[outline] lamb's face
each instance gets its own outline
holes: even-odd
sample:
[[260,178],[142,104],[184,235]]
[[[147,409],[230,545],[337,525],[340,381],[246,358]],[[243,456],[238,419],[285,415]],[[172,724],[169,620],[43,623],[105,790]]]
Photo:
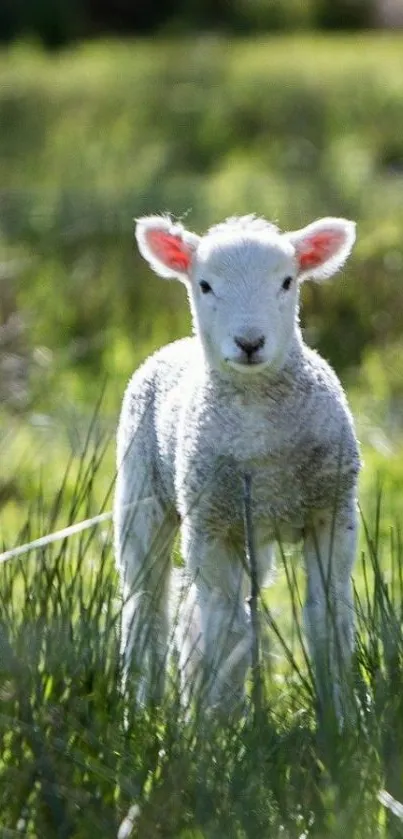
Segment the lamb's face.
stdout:
[[294,248],[288,240],[274,231],[259,235],[240,230],[238,234],[224,231],[220,233],[207,235],[200,241],[190,278],[189,294],[195,325],[209,359],[213,366],[222,369],[228,367],[241,373],[257,374],[267,367],[276,369],[281,366],[293,336],[298,306],[298,282]]
[[136,235],[140,251],[157,273],[164,277],[177,277],[186,284],[195,325],[207,358],[216,369],[232,371],[242,374],[258,375],[262,370],[277,369],[282,365],[293,338],[298,310],[298,284],[307,277],[320,280],[333,274],[344,262],[350,252],[355,239],[355,224],[344,219],[325,218],[293,233],[280,233],[277,228],[262,219],[248,216],[229,220],[213,228],[202,238],[164,217],[147,217],[137,222]]

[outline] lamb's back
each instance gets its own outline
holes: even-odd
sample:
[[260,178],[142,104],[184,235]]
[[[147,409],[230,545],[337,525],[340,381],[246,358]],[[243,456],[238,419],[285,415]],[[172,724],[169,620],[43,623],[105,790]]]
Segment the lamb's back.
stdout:
[[195,338],[184,338],[162,347],[149,357],[134,373],[129,382],[124,396],[118,432],[118,464],[129,448],[134,452],[139,451],[142,457],[148,459],[160,485],[160,489],[174,504],[174,475],[179,415],[189,383],[197,380],[197,371],[200,364],[200,346]]
[[337,491],[354,487],[360,466],[360,459],[357,439],[352,416],[343,387],[333,369],[316,351],[304,346],[303,362],[296,376],[296,398],[295,403],[300,416],[299,427],[294,455],[299,463],[299,468],[307,490],[313,500],[320,497],[321,491],[325,501],[331,495],[336,496]]

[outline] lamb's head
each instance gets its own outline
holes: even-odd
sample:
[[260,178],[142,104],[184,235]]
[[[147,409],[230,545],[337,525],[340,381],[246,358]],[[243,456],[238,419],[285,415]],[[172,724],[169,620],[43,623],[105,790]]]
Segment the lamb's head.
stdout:
[[355,239],[355,224],[344,219],[327,218],[317,221],[298,231],[282,234],[275,226],[253,216],[230,219],[212,228],[202,238],[188,231],[180,224],[175,224],[170,218],[153,216],[139,219],[136,228],[136,235],[140,251],[156,272],[165,278],[176,277],[186,283],[196,331],[202,342],[207,359],[213,367],[243,373],[256,374],[265,369],[277,370],[282,366],[292,344],[298,318],[299,283],[307,277],[318,280],[328,277],[341,267],[349,254]]

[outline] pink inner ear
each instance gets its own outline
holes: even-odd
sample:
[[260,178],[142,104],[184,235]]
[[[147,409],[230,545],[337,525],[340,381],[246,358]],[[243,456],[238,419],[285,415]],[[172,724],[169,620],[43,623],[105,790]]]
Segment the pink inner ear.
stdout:
[[189,269],[191,261],[191,254],[189,249],[180,238],[160,230],[149,230],[147,234],[148,245],[156,257],[167,267],[175,271],[185,272]]
[[315,233],[307,237],[308,238],[297,245],[297,250],[300,268],[303,271],[313,269],[320,266],[334,255],[342,244],[344,240],[344,234],[340,231],[329,230]]

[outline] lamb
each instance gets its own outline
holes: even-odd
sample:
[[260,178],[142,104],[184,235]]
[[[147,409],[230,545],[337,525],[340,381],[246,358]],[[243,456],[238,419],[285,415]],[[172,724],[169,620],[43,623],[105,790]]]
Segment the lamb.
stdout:
[[243,477],[247,471],[252,477],[254,533],[261,586],[271,565],[274,542],[294,543],[302,539],[307,583],[304,626],[320,699],[333,702],[337,713],[342,714],[343,690],[353,645],[354,626],[351,576],[355,554],[357,529],[357,483],[360,461],[354,425],[342,386],[330,366],[304,343],[299,326],[299,286],[307,277],[320,282],[336,272],[346,261],[355,240],[355,223],[339,218],[322,218],[297,231],[284,233],[268,221],[251,215],[227,219],[200,237],[167,217],[152,216],[139,219],[135,230],[140,253],[160,277],[178,279],[186,285],[195,334],[160,349],[134,373],[124,397],[117,437],[117,481],[114,510],[116,554],[123,596],[122,647],[126,675],[134,667],[139,675],[138,701],[162,700],[170,625],[171,554],[178,526],[188,585],[176,633],[184,694],[189,700],[194,684],[203,685],[204,707],[227,714],[244,706],[246,673],[251,662],[251,629],[247,605],[248,577],[244,559]]

